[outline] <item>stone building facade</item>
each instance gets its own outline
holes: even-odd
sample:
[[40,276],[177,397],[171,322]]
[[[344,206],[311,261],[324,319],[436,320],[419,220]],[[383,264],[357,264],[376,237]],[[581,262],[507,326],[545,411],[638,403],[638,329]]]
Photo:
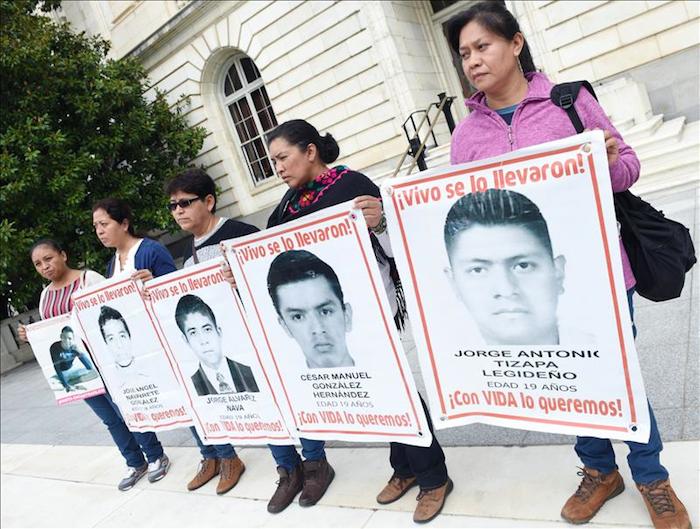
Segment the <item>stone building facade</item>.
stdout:
[[[284,0],[280,1],[126,0],[94,1],[65,1],[56,17],[70,22],[77,31],[101,35],[112,42],[112,57],[137,56],[145,66],[152,83],[150,91],[162,90],[173,104],[187,96],[187,118],[191,124],[205,127],[209,133],[195,162],[212,174],[223,193],[219,204],[224,213],[263,226],[263,217],[286,190],[271,168],[263,134],[278,122],[301,117],[335,136],[342,148],[340,161],[378,180],[391,173],[408,144],[402,125],[411,112],[426,108],[442,92],[458,97],[452,111],[456,121],[467,115],[461,100],[468,89],[442,33],[445,22],[472,2],[443,0],[327,1]],[[587,79],[597,85],[603,106],[644,160],[649,186],[678,185],[697,177],[699,98],[700,2],[665,1],[509,1],[505,3],[517,17],[530,44],[536,64],[556,81]],[[436,128],[436,144],[428,152],[429,166],[446,163],[449,137],[443,118]]]

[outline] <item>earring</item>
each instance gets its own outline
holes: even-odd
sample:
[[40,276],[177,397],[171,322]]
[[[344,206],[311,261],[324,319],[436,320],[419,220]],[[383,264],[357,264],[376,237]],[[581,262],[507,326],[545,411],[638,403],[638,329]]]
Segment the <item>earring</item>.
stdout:
[[521,74],[524,76],[524,71],[521,63],[520,56],[521,55],[517,55],[517,63]]

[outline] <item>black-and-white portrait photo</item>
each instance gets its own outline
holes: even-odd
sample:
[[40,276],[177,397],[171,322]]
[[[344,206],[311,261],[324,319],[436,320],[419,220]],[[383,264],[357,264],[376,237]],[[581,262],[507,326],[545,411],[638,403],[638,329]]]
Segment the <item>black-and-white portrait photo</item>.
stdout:
[[115,369],[113,370],[114,376],[118,378],[121,386],[140,386],[153,381],[139,360],[133,346],[130,328],[120,311],[104,304],[100,309],[98,321],[100,332],[109,353]]
[[192,410],[193,424],[200,438],[210,444],[220,444],[232,441],[238,444],[289,443],[291,438],[277,407],[267,374],[261,366],[258,352],[252,339],[244,308],[235,290],[222,273],[222,257],[191,266],[149,281],[146,287],[151,294],[149,306],[157,320],[167,360],[177,374],[187,407]]
[[224,356],[222,349],[222,331],[210,306],[199,297],[191,294],[186,294],[179,299],[175,313],[175,320],[185,342],[199,361],[198,370],[190,377],[198,396],[246,392],[259,392],[258,386],[250,367]]
[[344,300],[343,291],[335,271],[325,262],[309,251],[303,250],[289,250],[278,255],[271,263],[267,279],[269,293],[279,318],[279,322],[290,338],[294,340],[303,354],[308,368],[312,369],[323,368],[352,367],[356,364],[348,349],[346,334],[352,330],[352,307]]
[[165,345],[158,332],[158,322],[148,310],[141,285],[130,279],[118,276],[112,278],[74,295],[74,318],[80,326],[83,337],[109,392],[130,430],[138,432],[168,430],[190,425],[191,419],[185,405],[185,395],[179,382],[178,375],[166,354]]
[[557,310],[560,296],[564,290],[566,260],[564,255],[554,255],[547,223],[536,204],[522,194],[515,191],[502,189],[490,189],[481,193],[470,193],[456,200],[447,214],[444,226],[444,242],[450,265],[445,271],[456,295],[474,319],[484,340],[488,345],[547,344],[560,344]]
[[[372,441],[401,440],[417,446],[429,446],[427,421],[420,405],[408,360],[403,350],[392,308],[367,224],[352,202],[346,202],[260,233],[227,242],[226,252],[262,363],[271,379],[271,386],[290,429],[305,438]],[[371,425],[365,421],[370,410],[373,417],[379,414],[392,419]]]
[[[383,184],[382,191],[392,247],[401,278],[419,360],[434,416],[440,416],[438,429],[480,422],[493,425],[581,435],[609,434],[612,424],[624,439],[642,438],[637,427],[646,414],[644,391],[634,345],[634,334],[628,305],[630,285],[625,276],[623,255],[603,134],[594,131],[545,144],[533,145],[494,157],[447,168],[438,168]],[[571,407],[564,409],[545,409],[546,399],[565,403],[570,396],[602,403],[602,412],[591,418]],[[528,394],[532,401],[518,397]]]

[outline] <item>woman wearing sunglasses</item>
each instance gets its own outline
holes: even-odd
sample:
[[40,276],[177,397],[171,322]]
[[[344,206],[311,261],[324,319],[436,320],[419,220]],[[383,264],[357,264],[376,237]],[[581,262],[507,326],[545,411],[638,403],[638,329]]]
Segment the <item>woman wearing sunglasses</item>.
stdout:
[[[168,183],[165,190],[169,198],[167,208],[181,229],[191,234],[188,241],[184,244],[182,258],[184,268],[222,256],[219,243],[225,240],[238,237],[258,231],[255,226],[217,215],[217,195],[215,182],[204,170],[197,168],[189,168],[179,174]],[[216,489],[217,494],[222,495],[232,489],[238,482],[245,469],[244,464],[231,444],[205,444],[192,426],[191,432],[200,450],[201,460],[196,474],[187,485],[187,489],[191,491],[198,489],[218,475],[220,476]],[[221,269],[232,284],[233,277],[229,267],[225,265]]]
[[184,244],[183,266],[186,267],[221,256],[219,242],[258,232],[258,227],[217,214],[217,194],[215,181],[201,168],[189,168],[179,174],[168,183],[165,190],[169,198],[168,209],[179,227],[192,235],[188,243]]

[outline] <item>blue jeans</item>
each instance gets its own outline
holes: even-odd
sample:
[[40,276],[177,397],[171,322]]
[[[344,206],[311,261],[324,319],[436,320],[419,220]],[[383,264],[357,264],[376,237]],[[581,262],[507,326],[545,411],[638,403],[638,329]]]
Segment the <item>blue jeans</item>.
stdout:
[[[663,448],[662,442],[655,418],[649,403],[650,437],[647,443],[641,443],[626,441],[630,451],[627,458],[634,481],[638,484],[648,484],[658,480],[664,480],[668,478],[668,471],[660,464],[660,453]],[[615,456],[612,445],[609,439],[602,439],[591,437],[577,437],[575,451],[585,466],[607,474],[618,468],[615,462]],[[629,308],[632,321],[634,316],[633,301],[634,288],[627,291]],[[636,328],[633,321],[633,333],[636,338]]]
[[231,444],[211,445],[205,445],[197,433],[195,427],[190,427],[190,430],[200,450],[203,459],[228,459],[236,457],[236,453],[234,448]]
[[[289,473],[301,463],[301,459],[294,445],[286,445],[282,446],[274,445],[268,445],[277,465],[286,469]],[[300,438],[302,449],[302,454],[305,460],[312,461],[317,461],[325,458],[325,441]]]
[[117,407],[108,393],[85,399],[86,403],[102,421],[107,427],[115,443],[129,467],[137,468],[142,466],[147,462],[156,462],[163,454],[163,447],[154,432],[139,433],[130,431],[124,421]]
[[[72,367],[72,361],[71,364],[71,368],[64,371],[60,369],[56,366],[54,366],[58,379],[66,391],[70,386],[66,380],[65,373],[71,371]],[[90,360],[86,354],[81,352],[76,355],[87,370],[95,370]]]

